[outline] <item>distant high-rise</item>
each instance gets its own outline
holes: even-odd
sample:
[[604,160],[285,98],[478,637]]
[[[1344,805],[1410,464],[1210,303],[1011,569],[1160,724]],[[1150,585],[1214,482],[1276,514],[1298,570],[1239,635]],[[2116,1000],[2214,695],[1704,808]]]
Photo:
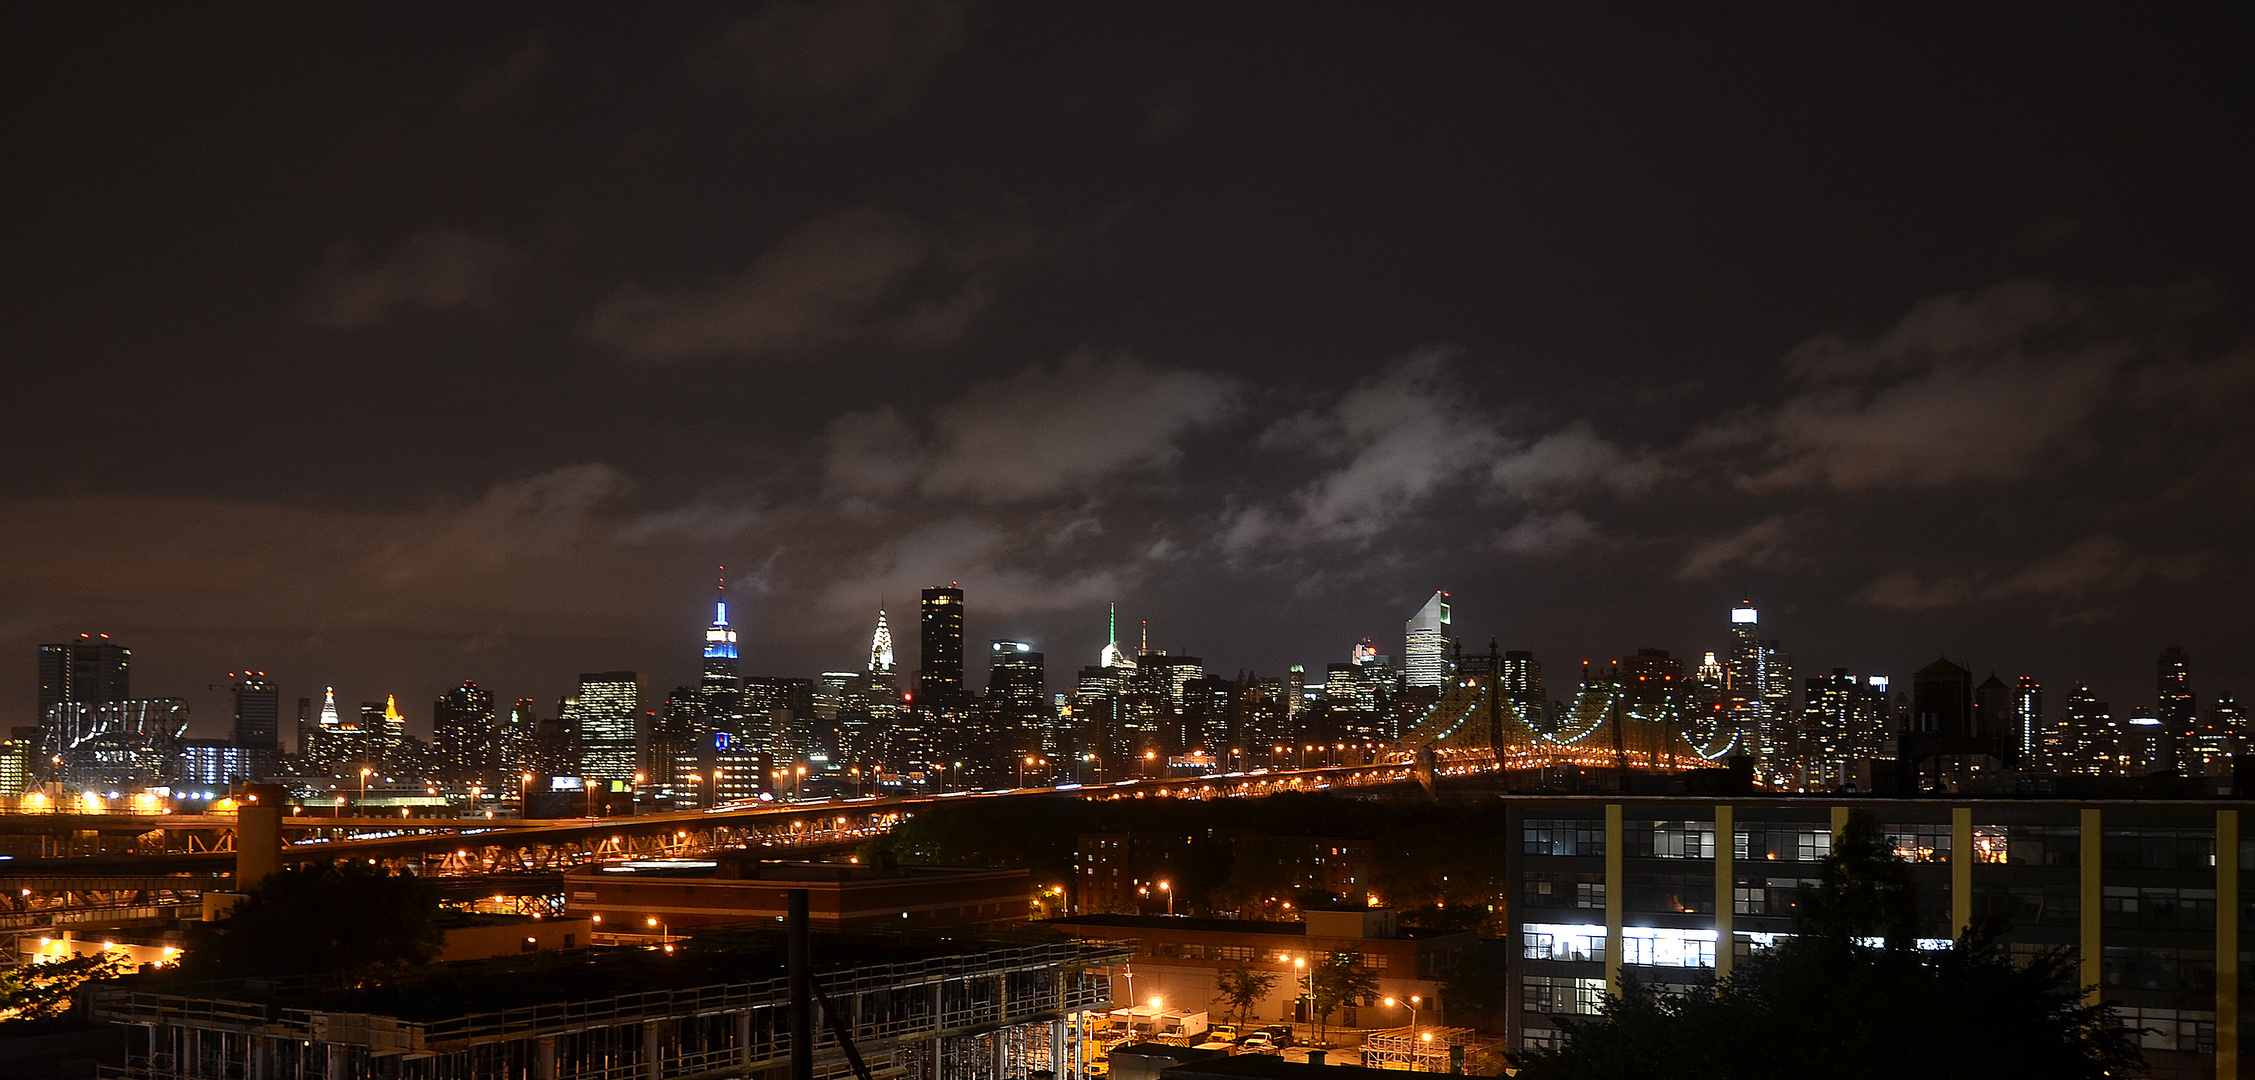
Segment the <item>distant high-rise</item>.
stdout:
[[1110,606],[1108,624],[1108,644],[1101,650],[1098,666],[1105,668],[1125,668],[1133,671],[1134,662],[1119,644],[1117,630],[1116,603]]
[[892,673],[895,669],[894,644],[885,609],[880,606],[872,639],[869,661],[867,670],[871,673]]
[[964,592],[952,582],[950,586],[926,588],[921,593],[920,666],[917,677],[917,699],[922,711],[955,706],[961,702],[964,687],[963,668]]
[[2197,702],[2191,686],[2189,656],[2181,647],[2171,646],[2159,655],[2157,666],[2156,714],[2173,738],[2188,742],[2195,737],[2198,717]]
[[2041,764],[2057,770],[2057,748],[2046,745],[2043,717],[2043,688],[2033,676],[2019,676],[2014,687],[2012,726],[2014,741],[2020,755],[2020,768],[2029,769]]
[[1541,665],[1530,650],[1509,650],[1502,654],[1499,675],[1503,696],[1518,712],[1522,719],[1530,723],[1540,723],[1546,699]]
[[2077,684],[2067,697],[2063,721],[2073,772],[2101,776],[2122,774],[2117,725],[2111,715],[2110,704],[2095,698],[2089,685]]
[[82,634],[73,642],[39,645],[38,716],[43,720],[56,703],[75,702],[94,705],[130,699],[130,650],[116,643],[106,634]]
[[280,751],[279,693],[262,672],[245,672],[233,686],[234,710],[232,737],[233,744],[245,750],[272,752]]
[[1405,624],[1404,679],[1408,686],[1438,687],[1446,680],[1449,670],[1447,632],[1452,618],[1447,593],[1436,591]]
[[1040,736],[1045,735],[1050,704],[1046,687],[1044,655],[1023,641],[992,641],[990,645],[990,675],[986,695],[989,709],[996,718],[998,733],[1014,749],[1042,749]]
[[1730,612],[1729,639],[1723,666],[1722,704],[1724,713],[1743,736],[1752,736],[1765,728],[1766,707],[1763,693],[1766,683],[1763,647],[1759,637],[1758,612],[1748,599]]
[[337,705],[334,686],[325,687],[324,702],[319,716],[318,725],[324,731],[333,731],[343,726]]
[[737,632],[729,623],[727,604],[724,593],[715,603],[715,618],[705,631],[701,688],[706,698],[740,689],[741,679]]
[[630,781],[635,771],[639,720],[643,690],[643,677],[632,670],[582,674],[572,711],[576,731],[581,775],[592,780]]
[[479,780],[497,773],[499,765],[497,722],[493,694],[466,679],[462,684],[434,702],[433,721],[434,750],[442,768],[457,778]]
[[2015,691],[1993,672],[1973,690],[1974,731],[1981,738],[2000,748],[2000,759],[2010,761],[2017,752]]

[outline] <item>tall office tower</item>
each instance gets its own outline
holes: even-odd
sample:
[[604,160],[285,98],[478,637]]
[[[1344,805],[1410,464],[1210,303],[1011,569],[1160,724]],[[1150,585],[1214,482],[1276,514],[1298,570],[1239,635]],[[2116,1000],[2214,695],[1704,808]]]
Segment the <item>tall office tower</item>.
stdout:
[[234,713],[232,740],[235,745],[246,750],[278,753],[280,749],[279,700],[278,690],[266,679],[264,672],[244,672],[233,685]]
[[534,699],[521,697],[512,704],[505,722],[500,724],[496,740],[497,769],[506,788],[521,782],[524,772],[540,773],[534,751],[539,722]]
[[311,698],[299,698],[297,704],[295,723],[295,752],[301,755],[308,754],[312,744],[315,723]]
[[953,583],[949,586],[923,589],[920,634],[921,657],[917,680],[917,703],[919,711],[927,713],[959,706],[963,696],[963,589]]
[[677,776],[677,766],[685,759],[693,763],[688,772],[696,772],[694,764],[700,751],[711,742],[700,731],[704,708],[702,687],[679,686],[670,693],[651,724],[642,769],[649,787],[678,798],[677,788],[687,787],[686,776]]
[[1763,690],[1766,684],[1762,644],[1758,637],[1759,623],[1757,611],[1747,599],[1731,611],[1728,643],[1723,667],[1722,712],[1742,738],[1752,741],[1767,727],[1763,720],[1766,711]]
[[2174,770],[2176,766],[2175,741],[2170,727],[2152,708],[2131,708],[2124,724],[2117,729],[2120,762],[2124,776],[2144,776]]
[[1031,649],[1030,643],[1013,641],[992,641],[990,645],[990,675],[986,693],[988,702],[997,720],[998,732],[1014,749],[1041,749],[1042,736],[1046,733],[1049,706],[1043,653]]
[[630,781],[636,770],[638,725],[643,694],[643,677],[631,670],[582,674],[572,711],[578,746],[581,777],[607,781]]
[[2058,762],[2058,748],[2052,745],[2043,722],[2043,693],[2041,684],[2032,676],[2019,676],[2013,689],[2012,719],[2013,739],[2021,755],[2019,767],[2025,770],[2043,769],[2050,771],[2063,771]]
[[22,794],[29,788],[34,777],[33,760],[38,750],[36,728],[17,727],[13,737],[0,741],[0,797],[14,797]]
[[116,643],[106,634],[82,634],[73,642],[39,645],[38,698],[38,716],[43,719],[56,704],[64,702],[99,704],[130,699],[130,650]]
[[1971,736],[1975,734],[1973,708],[1973,684],[1970,671],[1942,657],[1916,673],[1913,682],[1913,730],[1919,733],[1952,736]]
[[[1287,698],[1286,716],[1288,721],[1294,721],[1305,708],[1307,703],[1307,684],[1305,666],[1298,664],[1289,665],[1285,681]],[[1296,732],[1289,737],[1297,738]]]
[[2234,757],[2241,752],[2243,719],[2235,702],[2229,692],[2216,695],[2198,725],[2195,738],[2180,744],[2180,764],[2187,775],[2213,776],[2230,776]]
[[2122,774],[2116,728],[2108,702],[2097,700],[2087,685],[2078,683],[2067,697],[2064,718],[2066,740],[2073,762],[2072,771],[2080,774],[2106,776]]
[[2171,646],[2160,655],[2157,662],[2157,680],[2156,713],[2172,737],[2189,744],[2196,734],[2198,711],[2195,697],[2191,687],[2189,657],[2181,647]]
[[1108,626],[1108,643],[1100,652],[1098,666],[1105,668],[1124,668],[1132,671],[1135,666],[1134,662],[1119,644],[1117,630],[1116,604],[1112,604],[1109,609]]
[[888,624],[885,608],[880,606],[872,639],[868,666],[867,670],[872,673],[892,673],[895,669],[894,641]]
[[1500,688],[1505,700],[1516,710],[1523,721],[1532,724],[1541,724],[1546,700],[1541,664],[1529,650],[1511,650],[1503,653],[1499,671]]
[[533,773],[535,787],[545,784],[554,776],[568,775],[579,771],[580,757],[573,717],[576,706],[572,698],[560,698],[554,716],[540,718],[529,700],[521,701],[522,715],[532,723],[533,736],[528,755],[529,761],[524,771]]
[[2196,744],[2200,774],[2211,776],[2230,775],[2234,757],[2245,750],[2246,717],[2229,692],[2215,695],[2204,717]]
[[372,747],[386,753],[396,749],[405,741],[405,717],[397,708],[395,695],[388,695],[381,706],[374,702],[362,702],[360,728]]
[[466,681],[435,701],[433,708],[433,748],[441,769],[452,778],[488,782],[500,773],[500,757],[494,696],[471,681]]
[[1126,702],[1126,674],[1122,668],[1098,665],[1081,668],[1072,697],[1072,711],[1079,739],[1102,755],[1123,762],[1133,751],[1133,718]]
[[1973,690],[1974,731],[1976,735],[1997,748],[1999,760],[2009,763],[2016,760],[2019,752],[2015,727],[2016,716],[2015,691],[1993,672]]
[[1405,624],[1404,677],[1406,685],[1438,687],[1445,682],[1450,668],[1447,631],[1452,620],[1447,592],[1436,591]]
[[337,707],[334,686],[325,687],[324,703],[319,716],[319,727],[325,731],[333,731],[344,726]]
[[1808,677],[1805,682],[1804,727],[1809,744],[1809,761],[1819,785],[1837,787],[1853,782],[1858,752],[1859,703],[1866,697],[1863,681],[1844,668],[1834,668],[1830,675]]

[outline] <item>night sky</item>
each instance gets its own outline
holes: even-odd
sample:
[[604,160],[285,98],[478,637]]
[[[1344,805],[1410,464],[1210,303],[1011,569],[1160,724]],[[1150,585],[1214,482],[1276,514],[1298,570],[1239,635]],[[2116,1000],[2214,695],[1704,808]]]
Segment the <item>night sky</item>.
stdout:
[[882,596],[912,669],[915,590],[960,580],[972,639],[1025,638],[1047,653],[1054,692],[1102,646],[1105,606],[1223,674],[1338,662],[1365,636],[1398,655],[1402,622],[1434,588],[1451,590],[1465,647],[1533,648],[1564,697],[1577,660],[1721,648],[1728,606],[1750,595],[1805,675],[1838,666],[1904,677],[1935,656],[2047,683],[2053,713],[2079,679],[2121,708],[2151,703],[2156,652],[2184,645],[2199,693],[2254,692],[2255,402],[2248,37],[2225,6],[1214,5],[856,4],[18,6],[0,18],[6,140],[0,389],[0,721],[32,723],[35,643],[107,631],[135,649],[137,693],[190,696],[202,735],[225,731],[225,672],[267,669],[290,700],[334,683],[345,705],[394,692],[424,731],[432,697],[465,677],[548,710],[581,671],[640,668],[662,689],[693,678],[718,566],[727,564],[749,675],[857,667]]

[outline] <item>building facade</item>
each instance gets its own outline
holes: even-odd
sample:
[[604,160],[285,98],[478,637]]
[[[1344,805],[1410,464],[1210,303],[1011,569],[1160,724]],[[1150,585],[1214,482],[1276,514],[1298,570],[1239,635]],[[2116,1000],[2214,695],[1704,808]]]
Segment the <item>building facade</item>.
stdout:
[[2240,960],[2255,944],[2241,935],[2242,865],[2255,869],[2255,850],[2243,850],[2236,803],[1989,801],[1635,798],[1511,799],[1503,812],[1516,843],[1509,872],[1522,891],[1509,924],[1509,955],[1515,958],[1507,1036],[1513,1048],[1550,1045],[1559,1038],[1554,1016],[1595,1013],[1606,988],[1627,972],[1661,987],[1729,973],[1732,964],[1794,929],[1794,907],[1852,808],[1873,813],[1911,867],[1920,894],[1922,947],[1943,948],[1977,919],[2003,915],[2012,922],[2006,938],[2015,952],[2065,948],[2079,956],[2082,981],[2138,1028],[2156,1077],[2236,1076],[2239,1032],[2246,1027],[2239,989]]

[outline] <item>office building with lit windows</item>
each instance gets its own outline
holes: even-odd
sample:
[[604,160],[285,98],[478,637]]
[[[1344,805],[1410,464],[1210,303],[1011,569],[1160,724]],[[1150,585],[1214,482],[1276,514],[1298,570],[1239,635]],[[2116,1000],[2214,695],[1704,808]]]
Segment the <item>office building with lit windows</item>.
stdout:
[[638,726],[643,694],[642,676],[634,671],[581,674],[578,693],[572,702],[572,718],[577,738],[581,776],[590,779],[630,782],[636,770]]
[[1446,680],[1450,669],[1448,637],[1451,615],[1447,592],[1436,591],[1405,624],[1404,665],[1404,683],[1409,686],[1438,687]]
[[2238,963],[2255,945],[2242,935],[2241,895],[2255,885],[2255,837],[2242,844],[2237,802],[1736,799],[1601,797],[1513,799],[1502,811],[1511,844],[1506,877],[1520,888],[1509,926],[1511,1046],[1550,1046],[1559,1038],[1555,1016],[1595,1013],[1606,985],[1627,973],[1661,989],[1719,975],[1794,928],[1794,907],[1852,808],[1874,814],[1910,866],[1919,891],[1921,948],[1942,948],[1977,919],[2001,916],[2011,921],[2005,939],[2016,953],[2065,948],[2080,957],[2081,978],[2137,1028],[2156,1077],[2213,1077],[2219,1045],[2233,1046],[2247,1025],[2238,986]]

